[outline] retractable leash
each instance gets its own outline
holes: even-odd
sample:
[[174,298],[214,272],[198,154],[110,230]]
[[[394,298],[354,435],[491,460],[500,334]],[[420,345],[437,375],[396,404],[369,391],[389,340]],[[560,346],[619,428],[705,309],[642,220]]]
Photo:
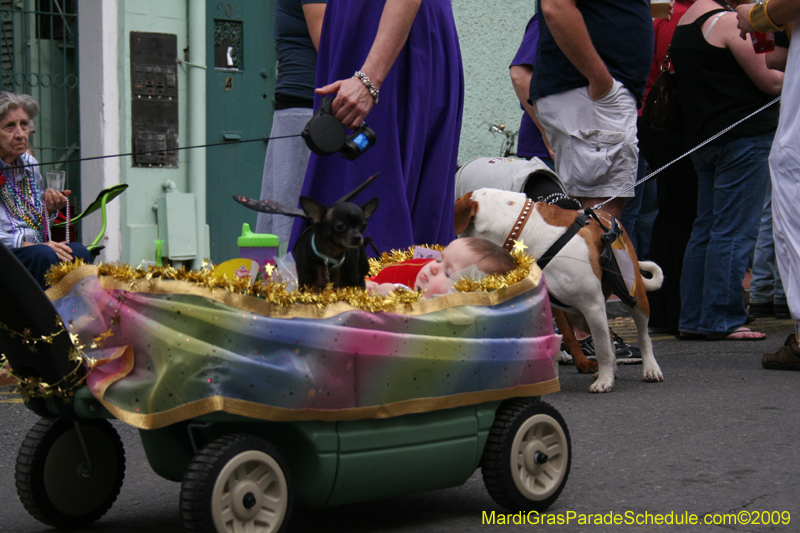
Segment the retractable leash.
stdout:
[[[245,140],[227,141],[191,146],[177,147],[172,151],[178,151],[227,145],[235,145],[254,142],[267,142],[280,139],[302,137],[310,149],[317,154],[325,156],[338,152],[350,160],[354,160],[377,142],[377,137],[374,131],[364,123],[349,136],[345,134],[343,124],[332,115],[330,109],[332,98],[326,97],[317,112],[309,121],[301,133],[274,137],[263,137]],[[145,151],[89,157],[44,163],[40,162],[35,165],[23,165],[11,166],[12,170],[29,166],[46,166],[69,163],[157,153],[165,151],[161,149]]]
[[643,183],[678,161],[682,159],[728,132],[735,127],[781,100],[781,96],[778,97],[721,131],[677,158],[661,167],[638,181],[628,188],[600,203],[591,208],[597,210],[607,203],[615,199],[625,193],[633,189],[640,184]]
[[[51,162],[37,162],[36,164],[18,165],[7,167],[13,169],[22,169],[26,167],[60,165],[68,163],[99,160],[111,158],[151,154],[165,152],[164,148],[159,150],[142,151],[81,158],[55,161]],[[300,137],[303,134],[296,134],[272,137],[262,137],[251,139],[232,141],[226,141],[192,146],[176,147],[171,151],[180,151],[199,148],[203,148],[227,145],[235,145],[256,142],[268,142],[271,140],[276,140],[288,138]]]

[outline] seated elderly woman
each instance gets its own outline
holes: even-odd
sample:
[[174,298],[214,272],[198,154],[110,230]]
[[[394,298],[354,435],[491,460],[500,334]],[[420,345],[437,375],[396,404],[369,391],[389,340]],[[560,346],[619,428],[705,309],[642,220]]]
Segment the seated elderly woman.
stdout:
[[94,258],[82,244],[53,242],[49,230],[50,224],[54,219],[58,210],[66,205],[69,189],[62,192],[44,188],[42,177],[36,159],[27,153],[29,136],[34,117],[39,114],[39,104],[28,95],[0,91],[0,242],[8,247],[30,272],[42,288],[46,288],[44,276],[49,268],[60,261],[71,261],[78,257],[90,264]]

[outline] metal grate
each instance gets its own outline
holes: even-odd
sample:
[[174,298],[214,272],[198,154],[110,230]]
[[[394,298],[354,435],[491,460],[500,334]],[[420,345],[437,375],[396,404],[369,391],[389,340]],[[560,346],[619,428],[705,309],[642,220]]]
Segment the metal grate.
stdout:
[[[79,158],[79,132],[77,32],[77,0],[0,0],[0,57],[2,61],[1,90],[31,94],[39,103],[41,108],[30,143],[36,158],[41,162],[60,162],[54,168],[67,170],[67,188],[76,189],[79,185],[79,163],[63,164],[65,160]],[[43,173],[53,168],[41,168]]]

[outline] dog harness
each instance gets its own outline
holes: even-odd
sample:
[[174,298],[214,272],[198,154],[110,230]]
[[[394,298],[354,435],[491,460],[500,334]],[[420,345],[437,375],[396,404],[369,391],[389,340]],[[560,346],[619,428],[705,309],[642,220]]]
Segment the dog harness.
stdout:
[[[609,215],[611,219],[611,229],[607,228],[591,208],[585,208],[563,235],[536,261],[542,270],[583,227],[590,223],[590,218],[595,220],[604,232],[601,236],[603,247],[600,258],[603,280],[607,280],[611,285],[613,294],[617,295],[623,303],[631,307],[636,306],[635,290],[629,290],[613,249],[628,252],[622,238],[622,230],[614,217]],[[549,293],[550,298],[552,303],[560,307],[569,307]]]

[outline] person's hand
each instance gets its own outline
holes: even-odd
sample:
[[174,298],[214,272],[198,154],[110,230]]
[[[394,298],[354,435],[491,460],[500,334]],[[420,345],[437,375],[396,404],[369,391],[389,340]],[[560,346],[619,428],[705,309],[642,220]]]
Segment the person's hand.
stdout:
[[[41,245],[50,247],[55,252],[57,256],[60,261],[73,261],[72,250],[66,243],[59,242],[49,241]],[[40,245],[37,243],[33,243],[23,242],[23,246],[31,246]]]
[[353,130],[359,127],[374,105],[374,101],[369,91],[360,79],[353,77],[345,80],[340,80],[326,86],[316,89],[317,94],[326,95],[338,93],[333,101],[331,107],[332,114],[346,127]]
[[554,152],[545,134],[542,137],[547,151],[551,160],[555,161],[555,157]]
[[740,31],[740,36],[742,39],[746,39],[747,34],[755,31],[750,22],[750,12],[756,4],[743,4],[736,7],[737,17],[737,24]]
[[371,292],[375,292],[382,296],[386,296],[390,294],[396,288],[394,284],[390,283],[385,283],[379,284],[371,280],[365,280],[366,286],[366,290]]
[[598,101],[607,95],[613,87],[614,79],[609,73],[608,77],[597,80],[590,80],[588,88],[588,95],[592,101]]
[[53,213],[65,207],[67,203],[67,197],[71,194],[71,190],[57,191],[50,189],[46,189],[45,194],[45,204],[48,213]]

